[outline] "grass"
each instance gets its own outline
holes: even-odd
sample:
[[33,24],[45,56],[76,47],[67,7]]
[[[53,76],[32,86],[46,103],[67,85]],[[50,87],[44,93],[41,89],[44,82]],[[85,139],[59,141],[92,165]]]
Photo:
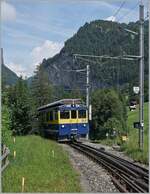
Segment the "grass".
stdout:
[[[71,165],[68,158],[67,154],[62,149],[62,147],[53,141],[44,139],[38,136],[27,136],[23,137],[16,137],[16,141],[14,145],[12,138],[10,143],[9,141],[9,146],[11,150],[10,164],[7,168],[3,173],[2,178],[2,192],[16,192],[20,193],[21,189],[22,177],[25,177],[25,185],[24,192],[80,192],[79,175],[75,171]],[[14,159],[12,154],[15,149],[16,151],[16,158]],[[54,158],[52,153],[54,149]]]
[[[148,155],[149,157],[149,153],[148,149],[149,145],[148,136],[148,103],[145,103],[144,106],[144,149],[142,152],[139,148],[138,139],[139,133],[137,128],[136,130],[133,126],[133,123],[138,121],[139,119],[139,107],[134,111],[129,111],[128,109],[128,113],[127,126],[129,134],[128,135],[128,140],[127,142],[122,144],[121,147],[122,150],[128,155],[135,160],[143,163],[148,164],[149,160]],[[110,138],[102,140],[97,141],[97,143],[100,143],[106,145],[111,146],[114,144],[121,143],[121,142],[120,138],[112,139],[108,139]]]
[[129,133],[129,139],[127,143],[123,146],[123,150],[130,156],[135,160],[148,164],[148,152],[149,154],[148,147],[149,147],[148,142],[149,144],[148,137],[148,103],[145,103],[144,106],[144,148],[143,152],[139,149],[138,140],[139,133],[138,129],[133,128],[133,122],[135,122],[139,120],[139,110],[137,106],[137,109],[134,111],[128,111],[128,122],[127,122]]

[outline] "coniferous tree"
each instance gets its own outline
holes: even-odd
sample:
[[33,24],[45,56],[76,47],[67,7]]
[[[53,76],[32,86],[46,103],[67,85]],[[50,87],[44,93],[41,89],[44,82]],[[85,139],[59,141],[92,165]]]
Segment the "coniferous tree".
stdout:
[[40,64],[37,68],[35,72],[35,73],[31,86],[31,91],[34,102],[35,107],[38,108],[38,107],[51,102],[53,97],[52,94],[52,87],[50,83],[49,76],[48,78],[48,74],[45,70],[44,67]]
[[42,136],[42,129],[43,125],[38,116],[38,113],[37,108],[41,106],[49,103],[52,102],[53,98],[53,90],[49,79],[48,74],[44,69],[44,67],[40,64],[37,68],[35,72],[34,78],[33,78],[31,86],[32,106],[32,128],[36,130],[36,132],[40,133]]

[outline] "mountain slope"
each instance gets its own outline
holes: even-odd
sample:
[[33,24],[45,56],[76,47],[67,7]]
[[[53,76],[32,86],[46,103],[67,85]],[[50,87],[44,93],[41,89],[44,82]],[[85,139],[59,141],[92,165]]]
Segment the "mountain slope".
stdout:
[[14,85],[17,81],[18,80],[18,76],[11,70],[6,66],[3,64],[2,65],[2,85],[5,86],[7,85],[8,86]]
[[[139,65],[138,61],[136,62],[121,60],[109,60],[104,59],[98,60],[96,59],[92,60],[96,63],[91,62],[87,62],[80,60],[73,61],[73,54],[80,53],[78,54],[103,55],[118,56],[127,54],[134,55],[139,55],[139,36],[135,37],[124,30],[126,28],[130,29],[134,31],[139,31],[139,22],[134,23],[134,22],[128,24],[121,24],[114,22],[99,20],[90,23],[86,23],[83,27],[81,27],[78,31],[73,37],[66,41],[63,49],[57,55],[52,58],[46,59],[43,60],[42,64],[45,68],[45,69],[49,74],[49,78],[52,83],[57,86],[61,85],[66,88],[76,87],[85,88],[85,86],[79,82],[84,82],[85,84],[86,76],[79,73],[71,72],[68,70],[75,69],[85,68],[85,65],[90,64],[90,82],[92,88],[100,88],[114,86],[133,84],[138,84],[138,79]],[[145,66],[146,80],[148,75],[148,23],[146,20],[145,25]]]

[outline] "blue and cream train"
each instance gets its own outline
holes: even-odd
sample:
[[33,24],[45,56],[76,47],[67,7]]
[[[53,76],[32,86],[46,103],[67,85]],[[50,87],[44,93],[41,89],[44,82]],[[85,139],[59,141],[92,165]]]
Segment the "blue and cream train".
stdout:
[[45,134],[55,137],[58,141],[66,140],[79,139],[85,138],[89,131],[88,115],[88,111],[86,106],[82,104],[80,99],[64,99],[43,106],[38,108],[39,116],[39,117],[43,124],[43,129]]

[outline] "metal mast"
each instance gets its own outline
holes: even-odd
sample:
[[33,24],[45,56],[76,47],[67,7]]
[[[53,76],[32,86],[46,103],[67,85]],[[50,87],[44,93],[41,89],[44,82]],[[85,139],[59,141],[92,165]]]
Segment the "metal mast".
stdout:
[[140,95],[139,112],[140,129],[140,130],[139,141],[140,139],[139,144],[140,147],[143,151],[144,145],[144,5],[141,3],[139,7],[139,12],[140,28]]
[[89,110],[89,72],[90,74],[89,69],[89,65],[87,65],[86,68],[86,105]]
[[[87,65],[86,68],[86,104],[88,111],[88,120],[89,118],[89,76],[90,70],[89,69],[89,65]],[[89,137],[89,133],[88,132],[86,138],[88,141]]]
[[1,65],[4,64],[3,52],[3,48],[1,48]]

